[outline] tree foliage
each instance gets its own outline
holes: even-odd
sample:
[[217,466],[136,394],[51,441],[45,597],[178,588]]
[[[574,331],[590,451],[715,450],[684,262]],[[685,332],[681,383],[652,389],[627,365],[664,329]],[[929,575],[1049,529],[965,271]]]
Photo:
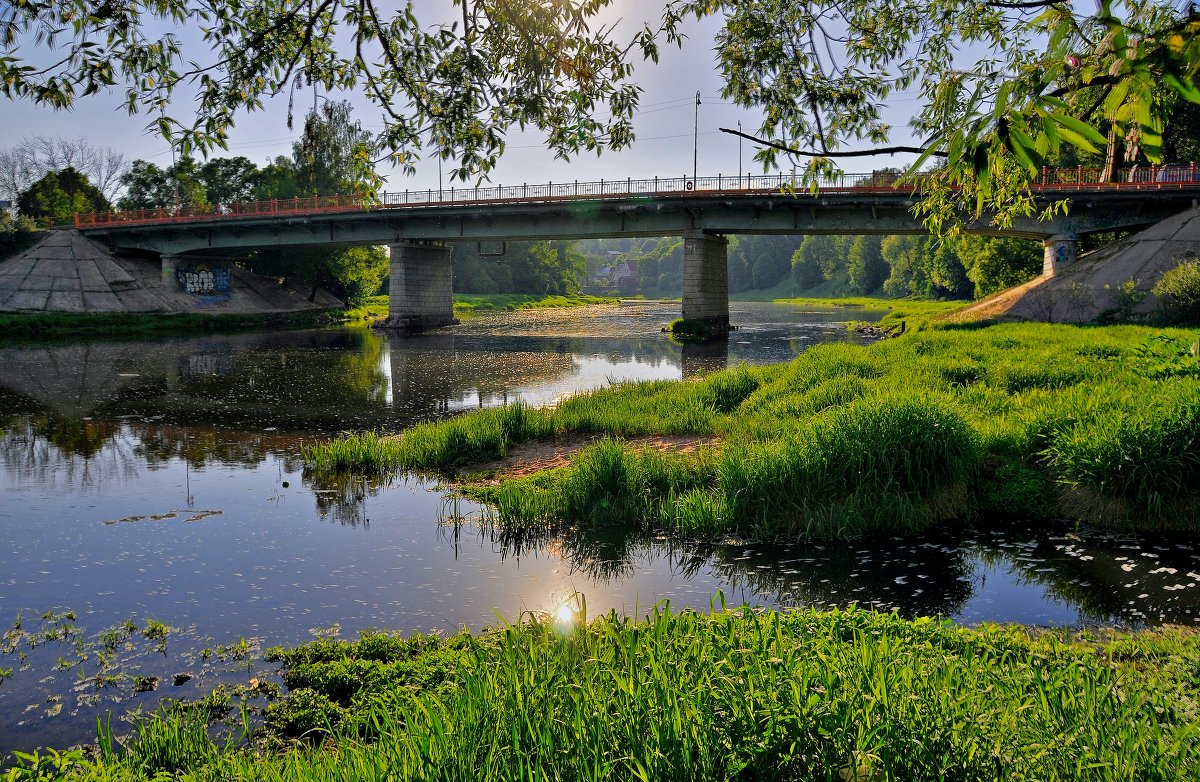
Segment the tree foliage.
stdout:
[[143,160],[135,160],[121,180],[126,192],[117,203],[120,209],[127,210],[177,206],[202,206],[209,203],[207,183],[203,174],[203,168],[191,157],[178,161],[165,169]]
[[[657,60],[660,45],[681,42],[687,17],[722,17],[716,48],[728,99],[763,113],[759,159],[769,167],[787,146],[778,139],[811,139],[811,145],[790,152],[810,158],[805,175],[812,179],[846,156],[898,149],[882,112],[898,92],[917,92],[919,107],[911,119],[923,155],[914,172],[932,155],[944,162],[921,182],[935,197],[922,202],[931,229],[940,230],[962,215],[962,192],[972,213],[988,212],[1001,223],[1034,209],[1027,186],[1045,158],[1066,146],[1095,151],[1108,143],[1102,125],[1157,160],[1169,97],[1200,104],[1200,16],[1193,6],[1181,14],[1164,0],[1100,1],[1094,8],[1061,0],[665,0],[648,14],[656,19],[624,38],[606,20],[616,0],[511,0],[505,3],[452,0],[450,8],[410,2],[385,10],[373,0],[229,0],[217,4],[190,0],[23,0],[0,9],[0,93],[59,109],[108,87],[123,87],[128,111],[148,114],[154,127],[177,142],[182,154],[223,145],[237,112],[262,109],[265,97],[294,90],[302,81],[331,90],[358,90],[377,105],[385,123],[375,147],[408,170],[428,153],[456,163],[451,174],[465,180],[493,169],[511,128],[538,127],[558,155],[628,146],[639,95],[633,68]],[[181,116],[171,103],[180,92],[194,97],[195,117]],[[186,50],[179,30],[198,30],[199,44]]]
[[107,210],[109,205],[103,194],[88,181],[87,177],[73,168],[68,167],[60,171],[47,173],[17,197],[18,212],[23,216],[44,225],[69,223],[75,214]]
[[120,188],[121,177],[128,168],[124,155],[109,148],[97,147],[83,137],[76,138],[32,136],[18,141],[14,146],[0,150],[0,199],[15,201],[18,195],[47,173],[70,167],[80,172],[111,202]]
[[451,245],[454,274],[453,290],[465,293],[521,293],[551,295],[571,295],[579,293],[584,272],[584,256],[568,241],[543,241],[539,242],[511,242],[504,245],[503,254],[494,254],[499,250],[480,247],[473,243],[456,243]]

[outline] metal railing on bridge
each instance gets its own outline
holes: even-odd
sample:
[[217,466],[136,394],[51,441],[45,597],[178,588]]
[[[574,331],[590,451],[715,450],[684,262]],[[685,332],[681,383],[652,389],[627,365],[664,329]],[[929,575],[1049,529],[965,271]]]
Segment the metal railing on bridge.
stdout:
[[[728,194],[735,195],[774,193],[792,189],[805,193],[810,185],[789,174],[745,175],[741,176],[689,177],[531,183],[514,186],[455,187],[380,193],[373,196],[355,195],[316,196],[197,206],[171,207],[75,214],[74,223],[77,228],[201,221],[279,215],[301,215],[452,205],[539,202],[584,199]],[[1031,187],[1036,191],[1068,192],[1110,190],[1168,190],[1200,187],[1200,167],[1194,164],[1135,167],[1118,171],[1112,179],[1106,181],[1102,168],[1045,168]],[[878,171],[869,173],[837,173],[818,182],[820,194],[896,193],[900,173]],[[902,188],[913,193],[916,188],[910,183]]]

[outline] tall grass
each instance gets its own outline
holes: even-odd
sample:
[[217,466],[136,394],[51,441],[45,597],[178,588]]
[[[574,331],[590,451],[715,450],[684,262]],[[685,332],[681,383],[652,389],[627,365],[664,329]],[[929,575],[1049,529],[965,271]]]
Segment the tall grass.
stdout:
[[[610,614],[575,628],[542,619],[480,635],[380,644],[378,633],[345,645],[319,642],[275,654],[299,687],[287,698],[313,714],[341,714],[339,720],[285,752],[260,755],[230,748],[181,771],[180,779],[297,780],[675,780],[798,779],[811,780],[1062,780],[1195,779],[1200,772],[1199,705],[1193,677],[1200,655],[1198,635],[1181,631],[1078,640],[1016,628],[985,627],[977,630],[854,610],[822,613],[741,610],[703,614],[657,607],[643,621]],[[149,767],[117,758],[83,765],[73,779],[150,779]]]
[[830,345],[816,347],[786,365],[756,368],[738,367],[697,380],[624,384],[573,397],[555,410],[530,410],[521,406],[481,412],[415,428],[361,457],[333,458],[339,442],[306,450],[311,465],[375,469],[444,469],[504,453],[520,441],[570,434],[623,439],[649,435],[713,435],[720,441],[715,450],[688,457],[662,457],[636,452],[630,445],[600,444],[557,472],[479,492],[508,524],[545,524],[550,517],[574,523],[625,522],[705,535],[735,530],[769,536],[854,536],[874,530],[907,531],[1003,505],[1013,516],[1068,516],[1122,525],[1197,530],[1200,492],[1200,358],[1195,354],[1196,332],[1125,326],[1087,328],[1026,324],[928,330],[865,347]]

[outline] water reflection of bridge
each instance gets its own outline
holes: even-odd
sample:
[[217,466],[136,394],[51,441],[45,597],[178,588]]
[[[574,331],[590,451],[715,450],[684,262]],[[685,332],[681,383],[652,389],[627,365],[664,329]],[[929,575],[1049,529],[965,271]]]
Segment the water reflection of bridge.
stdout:
[[6,412],[104,420],[152,420],[161,423],[258,431],[270,428],[300,432],[334,433],[349,429],[396,429],[458,408],[511,398],[522,391],[567,380],[579,369],[579,356],[599,357],[614,364],[680,365],[680,347],[656,336],[639,339],[611,337],[512,337],[439,333],[392,341],[385,335],[360,328],[315,331],[211,336],[162,342],[115,342],[0,348],[0,395]]

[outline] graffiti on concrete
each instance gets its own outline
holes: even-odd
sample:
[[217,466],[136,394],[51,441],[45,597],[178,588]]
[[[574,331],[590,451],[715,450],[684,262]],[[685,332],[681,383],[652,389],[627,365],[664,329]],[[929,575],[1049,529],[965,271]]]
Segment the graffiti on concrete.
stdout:
[[193,295],[204,296],[210,296],[229,295],[231,288],[231,272],[228,268],[213,267],[206,264],[197,264],[177,267],[176,275],[180,291]]

